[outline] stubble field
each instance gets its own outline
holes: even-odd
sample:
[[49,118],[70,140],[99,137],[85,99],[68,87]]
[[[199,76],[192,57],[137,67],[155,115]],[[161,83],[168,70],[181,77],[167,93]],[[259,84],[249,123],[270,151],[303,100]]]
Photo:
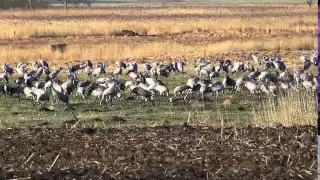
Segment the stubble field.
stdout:
[[[316,170],[316,97],[309,92],[289,92],[275,100],[271,98],[260,99],[256,96],[250,97],[247,92],[237,93],[226,92],[217,97],[196,98],[186,102],[180,101],[171,106],[168,97],[158,97],[155,101],[154,105],[135,100],[126,100],[130,92],[126,90],[122,99],[109,105],[99,106],[99,100],[91,96],[84,99],[71,95],[70,105],[57,104],[49,109],[42,106],[33,105],[32,101],[22,97],[11,97],[0,94],[0,138],[0,177],[5,179],[14,178],[48,179],[52,178],[139,179],[180,179],[184,177],[191,179],[235,179],[242,177],[261,179],[276,179],[280,177],[292,179],[314,179]],[[186,74],[171,73],[169,77],[160,79],[170,88],[170,97],[175,86],[185,84],[190,75],[195,75],[192,60],[202,57],[210,59],[215,64],[222,59],[244,59],[245,63],[252,62],[251,53],[256,53],[260,58],[264,55],[281,55],[290,71],[303,67],[299,58],[303,54],[312,55],[317,49],[317,6],[310,8],[305,4],[169,4],[164,6],[158,5],[142,4],[71,9],[67,11],[57,7],[44,10],[20,10],[0,11],[0,64],[6,62],[15,67],[18,62],[32,62],[40,57],[46,59],[52,69],[69,66],[90,59],[95,63],[102,62],[109,66],[109,71],[100,77],[110,77],[116,60],[133,60],[139,63],[157,60],[161,60],[167,63],[172,59],[186,57],[187,61]],[[66,53],[52,52],[50,46],[54,43],[67,43],[68,47]],[[123,36],[122,29],[136,32],[140,36]],[[96,80],[79,73],[79,79]],[[65,82],[66,71],[58,76]],[[235,73],[230,76],[236,79],[241,74]],[[316,68],[312,66],[310,71],[316,74]],[[217,80],[223,80],[224,72]],[[129,77],[121,77],[127,81]],[[15,74],[10,80],[16,79]]]

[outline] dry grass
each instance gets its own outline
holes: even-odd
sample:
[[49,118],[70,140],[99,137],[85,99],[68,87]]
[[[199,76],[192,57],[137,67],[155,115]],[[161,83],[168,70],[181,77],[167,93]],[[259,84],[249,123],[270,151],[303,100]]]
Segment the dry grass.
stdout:
[[[71,62],[75,60],[89,59],[110,62],[124,58],[135,58],[150,57],[161,58],[165,56],[178,57],[185,56],[189,59],[202,56],[209,56],[217,52],[248,51],[278,51],[317,50],[317,9],[315,5],[311,10],[306,4],[243,4],[239,5],[187,4],[171,4],[167,6],[153,5],[126,6],[85,8],[65,10],[57,8],[44,10],[22,10],[0,11],[0,41],[6,42],[0,45],[0,61],[15,63],[22,60],[30,61],[38,58],[39,54],[51,63],[66,62]],[[69,43],[68,50],[65,54],[52,54],[49,45],[59,38],[65,40],[73,37],[73,42]],[[142,35],[157,35],[157,37],[150,36],[130,38],[116,37],[110,38],[125,29],[135,31]],[[91,41],[92,36],[97,36],[108,39],[100,42]],[[48,39],[45,43],[36,44],[33,38]],[[26,44],[24,37],[29,41]]]
[[[307,36],[287,39],[279,38],[268,40],[224,41],[219,43],[190,45],[168,42],[137,42],[128,44],[124,43],[92,44],[70,44],[66,53],[63,54],[59,53],[52,53],[49,44],[39,45],[23,46],[18,49],[16,45],[0,47],[0,62],[15,63],[25,60],[31,61],[37,59],[40,54],[51,63],[62,62],[72,62],[75,60],[91,59],[95,61],[101,61],[107,63],[112,63],[118,59],[133,58],[139,59],[145,57],[162,58],[166,56],[175,57],[186,56],[189,60],[198,57],[206,57],[211,56],[216,53],[250,51],[262,51],[277,52],[280,50],[290,51],[297,50],[313,50],[317,48],[317,40]],[[291,59],[291,57],[287,57],[286,61],[293,62],[298,62],[298,58]]]
[[285,126],[300,125],[311,125],[316,126],[317,122],[317,113],[316,115],[317,107],[317,102],[315,97],[310,97],[311,94],[306,92],[296,93],[298,92],[291,92],[285,97],[280,97],[278,102],[273,100],[274,99],[269,99],[265,102],[260,105],[261,110],[253,112],[253,123],[259,126],[272,126],[279,123]]
[[0,39],[27,38],[34,36],[104,36],[113,35],[117,32],[123,29],[127,29],[132,30],[144,35],[152,35],[207,31],[212,32],[239,33],[312,33],[317,34],[317,7],[313,7],[311,11],[307,5],[295,5],[291,4],[282,5],[250,4],[248,5],[171,5],[164,7],[156,5],[143,6],[111,7],[88,9],[72,9],[67,12],[61,9],[38,10],[34,11],[24,10],[4,11],[0,11]]

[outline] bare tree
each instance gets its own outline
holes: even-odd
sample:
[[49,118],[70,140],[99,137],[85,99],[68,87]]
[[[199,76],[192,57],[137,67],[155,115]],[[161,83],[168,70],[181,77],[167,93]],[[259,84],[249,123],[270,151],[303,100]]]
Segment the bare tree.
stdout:
[[8,0],[10,10],[11,9],[13,9],[12,2],[12,0]]
[[58,0],[64,4],[64,8],[67,10],[68,9],[68,5],[74,0]]
[[168,0],[161,0],[162,7],[163,6],[165,6],[168,2]]
[[308,0],[306,1],[310,8],[312,7],[313,1],[314,0]]
[[29,4],[29,8],[32,9],[33,7],[33,5],[32,0],[28,0]]
[[92,3],[94,3],[95,0],[82,0],[84,4],[85,4],[89,7],[91,7]]
[[33,9],[40,8],[44,8],[49,4],[40,0],[0,0],[0,9],[6,9],[23,8],[28,8]]
[[57,0],[63,3],[66,10],[68,9],[68,5],[71,4],[77,5],[78,4],[85,4],[90,7],[91,7],[91,6],[94,1],[95,0]]

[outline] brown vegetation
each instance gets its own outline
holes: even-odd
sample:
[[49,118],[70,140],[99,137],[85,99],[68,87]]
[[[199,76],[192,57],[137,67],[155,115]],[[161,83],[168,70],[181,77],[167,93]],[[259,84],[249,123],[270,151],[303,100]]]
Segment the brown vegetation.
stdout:
[[68,130],[64,128],[48,129],[44,128],[32,129],[4,129],[0,131],[1,138],[0,147],[4,151],[0,151],[0,179],[6,179],[145,179],[271,179],[316,179],[316,140],[315,136],[316,128],[308,126],[299,126],[288,128],[280,126],[276,128],[254,128],[250,127],[217,129],[210,127],[203,127],[186,125],[184,126],[163,126],[150,128],[112,129],[73,128]]
[[313,96],[310,97],[310,94],[305,92],[289,92],[284,98],[283,96],[279,97],[278,101],[275,101],[272,97],[265,102],[258,106],[258,110],[253,112],[253,123],[259,126],[272,126],[275,124],[279,123],[285,126],[304,125],[311,125],[316,126],[317,122],[317,114],[315,113],[317,109],[317,102],[315,97]]
[[162,7],[163,6],[147,6],[109,7],[90,9],[77,9],[66,11],[59,9],[42,10],[30,11],[24,10],[4,11],[0,12],[1,25],[0,36],[1,39],[24,38],[35,36],[94,36],[111,35],[123,29],[127,29],[132,30],[144,35],[152,35],[206,31],[215,32],[215,31],[240,32],[252,33],[253,32],[266,33],[277,32],[286,32],[295,33],[299,32],[310,33],[317,33],[317,17],[316,19],[317,8],[310,9],[304,5],[263,5],[174,5]]
[[[317,17],[317,6],[310,9],[307,5],[291,4],[249,4],[233,5],[169,4],[165,6],[149,5],[102,7],[71,9],[67,11],[60,8],[41,10],[22,10],[0,11],[0,60],[15,62],[22,60],[31,60],[38,58],[39,54],[50,61],[62,60],[89,59],[111,62],[120,58],[140,58],[148,56],[157,57],[170,56],[174,57],[183,55],[192,58],[199,56],[208,56],[218,52],[243,51],[278,51],[315,50],[317,46]],[[51,54],[50,44],[58,41],[69,44],[67,53],[62,54]],[[123,37],[123,30],[133,31],[141,36]]]
[[[294,38],[287,40],[280,38],[272,39],[264,41],[262,40],[246,40],[240,41],[230,40],[221,42],[206,44],[184,44],[172,42],[153,42],[133,40],[130,44],[122,41],[116,42],[101,43],[97,44],[88,42],[87,44],[80,44],[72,42],[69,44],[66,53],[52,52],[49,43],[34,45],[36,44],[28,45],[24,44],[18,46],[15,44],[3,47],[0,48],[0,60],[12,63],[16,63],[25,60],[36,60],[39,56],[41,54],[43,58],[48,59],[49,62],[54,64],[62,61],[71,63],[75,60],[91,59],[94,61],[100,61],[108,63],[112,63],[119,59],[134,58],[140,60],[144,57],[149,57],[153,59],[159,58],[165,60],[166,55],[172,57],[172,58],[184,56],[189,60],[199,57],[206,57],[221,58],[222,56],[213,55],[216,53],[233,52],[252,51],[264,51],[268,54],[279,54],[280,50],[291,51],[299,50],[303,53],[316,49],[316,40],[306,36],[299,38]],[[281,52],[286,60],[291,62],[299,60],[299,53],[289,53],[292,55],[288,56]],[[224,56],[234,59],[240,56],[231,56],[226,55]]]

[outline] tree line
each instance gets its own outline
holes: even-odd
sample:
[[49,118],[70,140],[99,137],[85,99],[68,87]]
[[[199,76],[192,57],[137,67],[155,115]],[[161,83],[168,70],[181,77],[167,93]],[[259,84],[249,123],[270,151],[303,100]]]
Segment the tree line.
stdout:
[[[51,4],[48,2],[45,1],[47,0],[0,0],[0,9],[5,9],[24,8],[34,9],[45,8],[47,7]],[[63,4],[65,9],[69,9],[68,8],[70,4],[74,5],[83,4],[87,5],[89,8],[93,4],[95,0],[55,0],[58,2],[62,4]],[[147,3],[145,2],[153,3],[155,2],[164,4],[164,5],[169,2],[181,2],[185,0],[135,0],[136,2]],[[306,2],[310,8],[311,8],[314,2],[314,0],[306,0]]]
[[[16,8],[35,9],[45,8],[47,7],[51,4],[50,3],[43,0],[0,0],[0,9],[12,9]],[[91,6],[94,1],[95,0],[57,0],[59,3],[63,4],[65,9],[68,9],[69,5],[73,5],[84,4],[88,6],[88,7],[92,7]]]

